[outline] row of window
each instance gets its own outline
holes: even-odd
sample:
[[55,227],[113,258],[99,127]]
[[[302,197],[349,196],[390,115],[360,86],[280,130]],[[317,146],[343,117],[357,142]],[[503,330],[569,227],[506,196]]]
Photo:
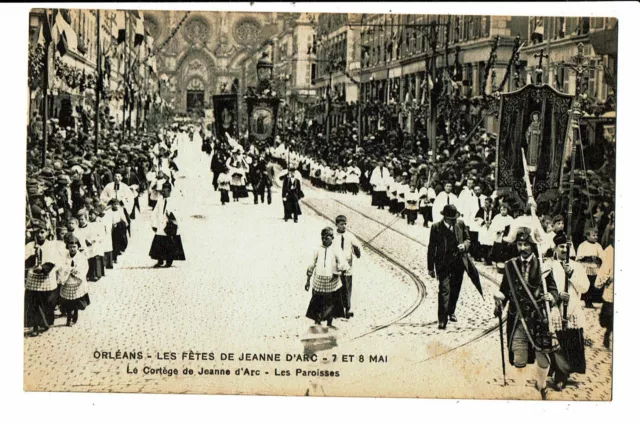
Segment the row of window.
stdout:
[[433,15],[375,15],[364,23],[370,27],[363,27],[360,34],[361,46],[361,58],[363,67],[376,66],[381,63],[407,58],[430,49],[432,42],[438,47],[444,46],[446,41],[451,44],[489,37],[491,24],[491,16],[467,16],[459,15],[455,16]]
[[[442,47],[447,42],[451,44],[473,40],[490,36],[491,16],[476,16],[410,15],[365,15],[361,25],[353,26],[354,30],[360,31],[360,42],[357,46],[360,51],[360,60],[364,68],[409,57],[422,53],[431,48],[431,41],[435,42],[436,47]],[[346,32],[320,44],[317,49],[318,56],[321,60],[338,57],[346,61],[347,51]],[[321,76],[328,72],[322,67]],[[315,42],[313,47],[315,51]]]
[[618,21],[614,18],[592,17],[529,17],[529,33],[531,36],[531,40],[534,44],[548,40],[555,40],[564,38],[573,35],[583,35],[595,30],[612,28]]
[[327,34],[337,30],[345,26],[348,22],[348,14],[320,14],[318,21],[319,34]]
[[334,38],[329,44],[322,44],[318,47],[317,54],[319,62],[319,76],[325,76],[329,74],[330,66],[332,64],[327,61],[340,61],[346,65],[347,61],[347,54],[348,44],[345,32],[339,36]]
[[[363,81],[360,87],[361,99],[376,100],[388,103],[392,98],[395,102],[414,101],[422,102],[426,90],[424,82],[424,72],[419,72],[414,74],[385,80]],[[609,86],[603,79],[603,70],[598,59],[589,61],[589,71],[584,75],[582,92],[593,98],[604,100],[608,94]],[[484,76],[484,62],[480,62],[474,70],[474,64],[467,64],[463,69],[462,79],[466,82],[463,90],[463,94],[471,96],[481,95],[481,87]],[[552,64],[553,74],[550,84],[557,89],[565,93],[571,92],[570,82],[573,72],[563,67]],[[504,89],[508,91],[514,89],[508,81]],[[609,73],[616,74],[612,64],[608,64],[612,69]],[[499,86],[502,78],[498,78],[494,85]]]

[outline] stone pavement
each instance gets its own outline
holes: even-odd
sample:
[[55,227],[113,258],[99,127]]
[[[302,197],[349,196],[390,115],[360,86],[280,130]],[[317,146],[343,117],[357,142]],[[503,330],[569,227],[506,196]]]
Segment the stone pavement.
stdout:
[[[426,263],[429,229],[422,226],[422,218],[412,227],[404,220],[395,218],[387,210],[379,210],[371,205],[371,197],[363,192],[356,195],[328,192],[305,183],[305,203],[327,215],[345,214],[348,218],[350,228],[365,241],[373,240],[371,244],[409,268],[417,275],[427,288],[428,296],[415,312],[386,329],[369,337],[393,338],[411,352],[423,352],[416,366],[410,366],[405,377],[395,367],[392,388],[417,386],[424,390],[425,384],[414,375],[438,375],[440,369],[448,369],[447,378],[437,378],[437,384],[432,384],[423,396],[443,398],[447,397],[500,398],[516,399],[529,397],[537,400],[537,393],[532,389],[527,393],[515,393],[512,387],[503,388],[497,318],[493,317],[493,296],[502,277],[493,267],[480,263],[476,264],[483,277],[484,300],[465,276],[457,311],[458,323],[449,323],[445,331],[437,330],[437,280],[428,276]],[[601,346],[604,333],[598,322],[600,306],[595,309],[585,309],[587,324],[585,336],[593,345],[586,347],[587,369],[586,375],[573,375],[568,386],[560,393],[550,391],[547,398],[557,400],[606,400],[611,399],[612,351]],[[507,363],[507,377],[510,370]]]
[[[274,187],[273,205],[253,205],[252,198],[221,206],[218,193],[213,191],[208,157],[200,152],[199,142],[185,143],[178,159],[183,178],[178,178],[173,203],[179,205],[178,216],[187,259],[168,269],[152,269],[153,262],[147,255],[152,238],[148,208],[133,222],[131,245],[117,268],[90,288],[92,304],[80,314],[79,324],[67,329],[62,318],[46,335],[25,339],[24,374],[26,390],[59,391],[270,394],[352,396],[519,398],[508,388],[501,387],[500,356],[492,296],[498,276],[482,264],[484,297],[465,279],[457,313],[460,322],[450,324],[444,332],[436,329],[437,284],[426,272],[427,229],[398,221],[388,231],[383,224],[394,220],[387,212],[372,209],[369,196],[330,193],[306,186],[301,223],[283,223],[280,191]],[[304,317],[310,296],[303,288],[312,249],[320,243],[320,232],[338,213],[348,215],[350,230],[363,240],[374,239],[354,266],[353,319],[334,322],[337,329],[311,335],[310,320]],[[596,343],[588,351],[589,370],[585,376],[576,376],[577,387],[568,387],[561,395],[562,399],[605,399],[610,397],[611,353],[599,347],[601,335],[595,310],[587,310],[588,334]],[[301,362],[296,357],[278,362],[240,362],[237,357],[242,353],[318,354],[317,362]],[[218,372],[231,371],[232,375],[184,375],[186,366],[197,372],[201,367]],[[239,377],[233,374],[237,369],[260,371],[261,376]],[[191,359],[188,355],[215,352],[215,360]],[[319,372],[340,372],[340,378],[313,376]],[[235,361],[221,361],[220,353],[236,353]],[[122,359],[122,352],[141,354],[141,359]]]
[[[282,222],[282,198],[275,192],[273,205],[254,205],[250,199],[221,206],[218,193],[212,190],[208,159],[195,143],[181,150],[179,165],[183,173],[172,196],[179,220],[187,261],[177,262],[169,269],[155,269],[148,253],[152,238],[148,207],[133,223],[131,244],[117,267],[97,283],[90,283],[91,306],[80,312],[79,324],[71,328],[64,326],[65,319],[59,318],[54,328],[38,338],[25,338],[24,374],[26,390],[63,391],[126,391],[303,394],[307,387],[306,380],[286,379],[286,385],[275,379],[185,377],[151,374],[141,375],[144,365],[182,369],[186,366],[208,366],[219,369],[243,364],[219,361],[220,352],[282,353],[303,354],[304,347],[300,340],[312,322],[304,316],[311,295],[303,290],[313,247],[320,245],[320,230],[328,224],[324,220],[306,211],[298,224]],[[366,253],[356,266],[363,280],[354,291],[354,299],[367,298],[367,303],[356,309],[358,320],[336,322],[332,335],[339,345],[394,319],[414,303],[417,289],[409,277],[396,266],[378,256]],[[182,361],[181,354],[188,351],[217,353],[215,362]],[[116,358],[117,352],[143,352],[141,360],[101,359],[104,351]],[[178,361],[164,361],[164,352],[177,353]],[[138,368],[138,374],[127,374],[128,365]],[[269,371],[262,362],[258,364],[265,372]]]

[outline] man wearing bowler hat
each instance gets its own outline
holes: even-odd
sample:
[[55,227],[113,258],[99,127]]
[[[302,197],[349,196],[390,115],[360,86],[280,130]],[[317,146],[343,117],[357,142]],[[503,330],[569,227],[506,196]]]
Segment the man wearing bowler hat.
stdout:
[[443,219],[432,226],[428,248],[428,265],[429,275],[433,278],[437,275],[439,282],[438,305],[438,315],[439,329],[445,329],[448,321],[457,322],[455,311],[465,270],[463,256],[470,249],[470,235],[464,223],[458,219],[460,215],[455,205],[450,204],[444,206],[441,212]]

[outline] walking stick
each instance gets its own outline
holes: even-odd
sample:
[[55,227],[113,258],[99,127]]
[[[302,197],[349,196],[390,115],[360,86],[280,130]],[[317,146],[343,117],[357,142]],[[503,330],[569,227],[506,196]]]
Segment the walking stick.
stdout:
[[500,337],[501,356],[502,362],[503,382],[503,386],[507,386],[506,375],[506,366],[504,350],[504,338],[503,321],[502,314],[501,312],[498,316],[499,321]]

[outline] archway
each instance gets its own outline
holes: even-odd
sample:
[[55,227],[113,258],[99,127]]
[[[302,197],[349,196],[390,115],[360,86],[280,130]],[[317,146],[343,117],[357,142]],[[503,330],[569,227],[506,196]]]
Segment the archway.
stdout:
[[[192,92],[190,96],[188,91],[204,91],[203,108],[207,107],[207,100],[215,88],[216,77],[215,76],[215,62],[205,49],[190,49],[188,53],[182,56],[177,63],[175,74],[178,84],[177,101],[178,99],[180,111],[189,112],[194,107],[194,103],[187,103],[188,98],[194,97],[199,98],[199,94]],[[196,87],[189,84],[199,84]]]
[[186,110],[189,115],[194,114],[200,117],[204,116],[205,100],[205,85],[201,78],[195,77],[188,81],[186,88]]

